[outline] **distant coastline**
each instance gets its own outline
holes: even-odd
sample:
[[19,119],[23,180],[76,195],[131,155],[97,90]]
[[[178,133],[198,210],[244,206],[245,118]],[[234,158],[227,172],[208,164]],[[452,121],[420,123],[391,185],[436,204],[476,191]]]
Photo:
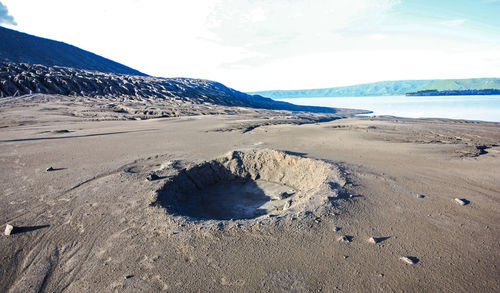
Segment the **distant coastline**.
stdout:
[[275,99],[325,97],[355,97],[378,96],[394,96],[417,95],[426,95],[430,96],[439,95],[496,95],[500,94],[500,78],[474,78],[470,79],[425,80],[410,80],[386,81],[364,84],[349,86],[328,88],[316,89],[290,90],[276,90],[253,92],[248,93]]
[[435,90],[425,90],[414,92],[412,92],[406,93],[406,96],[445,96],[476,95],[500,95],[500,90],[498,89],[482,89],[478,90],[441,90],[443,91]]

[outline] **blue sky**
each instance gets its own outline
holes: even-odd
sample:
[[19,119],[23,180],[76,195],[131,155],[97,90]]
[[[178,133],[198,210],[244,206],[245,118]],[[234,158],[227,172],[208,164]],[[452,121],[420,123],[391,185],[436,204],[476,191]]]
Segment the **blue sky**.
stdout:
[[[450,36],[465,37],[482,40],[487,40],[491,38],[498,38],[500,30],[500,0],[441,0],[437,1],[423,0],[410,0],[406,1],[401,1],[388,16],[386,26],[389,29],[405,22],[407,29],[419,30],[429,33],[437,33],[450,34]],[[441,22],[445,26],[438,26]]]
[[142,0],[96,0],[78,1],[56,0],[0,0],[0,21],[4,26],[28,33],[69,43],[122,63],[149,74],[164,77],[180,76],[216,80],[234,88],[245,91],[272,89],[296,89],[330,87],[386,80],[487,77],[500,77],[500,0],[281,0],[186,0],[180,1]]

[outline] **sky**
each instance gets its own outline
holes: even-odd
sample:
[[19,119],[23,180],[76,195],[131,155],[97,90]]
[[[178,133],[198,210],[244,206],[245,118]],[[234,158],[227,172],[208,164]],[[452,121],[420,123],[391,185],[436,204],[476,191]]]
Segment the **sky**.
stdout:
[[0,25],[30,34],[68,43],[121,63],[150,75],[162,77],[188,77],[215,80],[242,91],[321,88],[356,84],[387,80],[500,77],[500,0],[119,0],[0,0]]

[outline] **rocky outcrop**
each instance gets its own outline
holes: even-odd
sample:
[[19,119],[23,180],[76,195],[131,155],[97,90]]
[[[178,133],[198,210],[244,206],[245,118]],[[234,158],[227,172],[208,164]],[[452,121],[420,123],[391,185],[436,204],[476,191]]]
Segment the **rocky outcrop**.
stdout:
[[299,106],[284,102],[280,102],[259,96],[246,94],[227,87],[220,83],[206,80],[183,78],[165,78],[107,73],[63,67],[12,63],[0,63],[0,97],[18,96],[36,93],[86,97],[124,97],[131,100],[138,99],[173,101],[201,104],[208,103],[217,105],[247,107],[277,110],[303,111],[325,113],[336,113],[335,109],[323,107]]

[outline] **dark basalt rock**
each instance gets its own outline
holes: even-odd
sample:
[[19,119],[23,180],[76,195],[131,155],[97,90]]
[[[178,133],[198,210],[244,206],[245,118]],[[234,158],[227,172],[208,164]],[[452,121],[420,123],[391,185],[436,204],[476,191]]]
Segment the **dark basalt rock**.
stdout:
[[[152,99],[160,101],[199,104],[211,104],[224,106],[245,107],[276,110],[303,111],[321,113],[337,113],[334,108],[308,106],[301,106],[274,100],[255,95],[249,95],[227,87],[220,83],[206,80],[183,78],[160,78],[143,76],[107,73],[55,66],[33,65],[22,63],[0,63],[0,98],[14,96],[19,96],[38,93],[43,94],[100,98],[113,97],[125,97],[138,100]],[[116,111],[126,111],[121,108]]]

